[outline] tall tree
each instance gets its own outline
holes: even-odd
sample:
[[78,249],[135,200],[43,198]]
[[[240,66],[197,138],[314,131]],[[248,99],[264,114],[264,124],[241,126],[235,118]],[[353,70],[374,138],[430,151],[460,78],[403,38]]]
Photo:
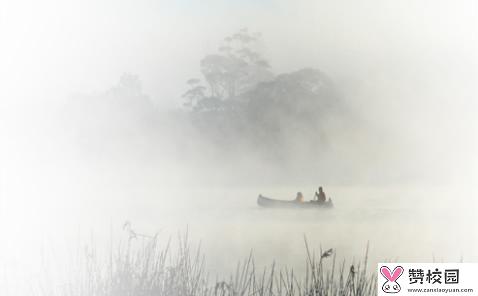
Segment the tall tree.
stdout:
[[228,104],[224,101],[236,99],[240,95],[254,88],[258,83],[271,80],[273,76],[269,69],[269,64],[262,56],[257,49],[262,37],[259,33],[250,33],[246,27],[228,37],[224,38],[223,43],[218,49],[218,53],[205,56],[200,63],[200,69],[208,88],[199,84],[198,79],[191,79],[187,81],[189,88],[183,96],[187,101],[185,105],[197,111],[214,110],[235,106],[235,104]]

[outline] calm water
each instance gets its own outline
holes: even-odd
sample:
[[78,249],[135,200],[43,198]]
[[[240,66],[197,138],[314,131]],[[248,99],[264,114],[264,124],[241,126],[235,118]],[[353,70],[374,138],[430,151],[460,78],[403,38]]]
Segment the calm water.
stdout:
[[[9,239],[2,247],[2,276],[10,283],[21,283],[25,277],[34,282],[46,267],[56,270],[51,274],[69,272],[64,263],[81,253],[84,244],[93,244],[99,249],[107,249],[110,239],[117,240],[127,237],[121,227],[125,221],[130,221],[135,231],[149,235],[158,232],[161,240],[165,243],[169,237],[176,238],[178,234],[188,230],[191,242],[195,245],[200,242],[211,274],[228,274],[233,271],[238,261],[246,258],[252,249],[257,266],[264,266],[276,261],[280,266],[287,265],[301,269],[305,263],[304,235],[312,248],[317,252],[321,249],[335,248],[339,260],[356,261],[363,258],[368,242],[370,246],[369,257],[370,266],[382,260],[418,261],[478,261],[476,226],[473,216],[472,207],[468,207],[452,194],[456,189],[410,187],[405,189],[392,187],[325,187],[326,192],[333,200],[336,207],[332,210],[262,209],[255,204],[258,194],[284,199],[292,199],[297,189],[288,187],[253,187],[245,188],[231,187],[164,189],[152,190],[146,186],[128,192],[86,187],[82,192],[72,193],[72,199],[61,202],[57,199],[36,203],[37,207],[24,208],[27,219],[10,215],[10,224],[3,224],[3,231]],[[315,188],[311,186],[302,186],[301,190],[307,198],[312,196]],[[85,196],[80,203],[77,195]],[[104,199],[97,200],[102,192]],[[17,202],[16,206],[21,207],[23,203]],[[9,217],[5,211],[3,217]]]

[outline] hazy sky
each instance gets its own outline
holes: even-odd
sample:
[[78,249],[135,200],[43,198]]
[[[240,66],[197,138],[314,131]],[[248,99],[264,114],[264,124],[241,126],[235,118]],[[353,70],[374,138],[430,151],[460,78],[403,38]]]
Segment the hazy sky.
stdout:
[[[264,33],[264,50],[276,72],[287,71],[307,66],[318,67],[338,78],[345,77],[350,80],[373,81],[380,75],[384,81],[395,75],[422,75],[430,66],[464,72],[457,75],[476,75],[477,29],[477,1],[212,1],[163,1],[159,0],[117,1],[2,1],[0,8],[0,32],[3,38],[1,53],[2,73],[15,93],[24,86],[47,93],[54,92],[61,94],[77,91],[98,91],[113,85],[122,72],[131,72],[140,75],[144,82],[145,91],[161,106],[179,106],[178,97],[183,90],[183,81],[198,74],[199,60],[204,54],[214,52],[224,36],[244,27]],[[371,78],[357,77],[366,73]]]
[[144,90],[160,108],[168,109],[182,106],[180,96],[185,90],[185,80],[199,76],[199,61],[205,54],[214,53],[223,37],[243,27],[264,33],[263,50],[275,73],[287,72],[306,67],[319,68],[332,77],[351,106],[374,126],[381,127],[403,139],[403,146],[413,146],[413,157],[426,155],[430,160],[421,160],[431,166],[447,161],[457,172],[474,170],[476,161],[469,159],[476,147],[476,128],[478,60],[478,5],[476,1],[426,1],[422,0],[396,1],[373,0],[357,1],[164,1],[157,0],[116,1],[19,1],[0,2],[0,33],[2,40],[0,51],[0,107],[2,118],[25,118],[22,124],[29,125],[28,118],[42,108],[49,109],[52,102],[65,102],[71,93],[91,93],[104,91],[116,83],[123,72],[138,74],[143,82]]

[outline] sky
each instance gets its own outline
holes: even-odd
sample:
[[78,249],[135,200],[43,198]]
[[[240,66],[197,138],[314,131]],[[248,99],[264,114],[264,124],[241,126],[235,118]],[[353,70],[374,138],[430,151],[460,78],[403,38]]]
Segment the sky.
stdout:
[[29,89],[36,89],[46,93],[55,92],[60,95],[78,91],[99,91],[113,84],[124,71],[140,75],[144,82],[145,91],[162,107],[177,106],[184,82],[191,76],[198,76],[198,62],[205,54],[215,52],[222,38],[243,27],[264,33],[264,53],[270,59],[274,72],[284,72],[303,67],[317,67],[338,78],[361,73],[361,69],[366,68],[369,75],[392,75],[406,71],[422,71],[428,65],[462,71],[463,75],[476,74],[476,54],[478,50],[476,37],[477,9],[476,1],[239,1],[78,1],[10,1],[1,4],[2,60],[2,76],[11,81],[16,92],[26,83]]
[[[456,179],[465,170],[467,176],[473,173],[475,162],[469,158],[477,146],[475,112],[477,108],[478,47],[477,34],[478,22],[476,1],[410,1],[344,1],[154,1],[150,0],[128,1],[3,1],[0,5],[0,33],[2,37],[0,77],[0,113],[6,125],[30,126],[32,122],[42,122],[76,93],[100,93],[115,85],[122,73],[138,74],[142,82],[144,91],[161,111],[181,108],[181,94],[186,90],[185,81],[193,77],[200,77],[199,62],[206,54],[215,53],[223,38],[243,27],[263,33],[262,51],[276,74],[311,67],[320,69],[332,78],[351,107],[371,125],[383,128],[383,133],[396,133],[399,140],[416,150],[396,162],[411,161],[418,154],[428,166],[435,167],[439,162],[450,163],[439,168],[456,171]],[[4,128],[5,132],[15,134],[14,130]]]

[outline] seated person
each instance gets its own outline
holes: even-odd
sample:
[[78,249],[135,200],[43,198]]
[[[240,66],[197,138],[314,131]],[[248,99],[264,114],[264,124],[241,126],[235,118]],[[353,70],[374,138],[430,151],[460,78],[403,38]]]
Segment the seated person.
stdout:
[[326,196],[324,192],[322,187],[319,187],[319,193],[315,192],[315,197],[317,197],[318,202],[322,203],[325,202],[326,202]]
[[297,192],[297,195],[295,201],[298,202],[303,202],[304,200],[303,196],[301,192]]

